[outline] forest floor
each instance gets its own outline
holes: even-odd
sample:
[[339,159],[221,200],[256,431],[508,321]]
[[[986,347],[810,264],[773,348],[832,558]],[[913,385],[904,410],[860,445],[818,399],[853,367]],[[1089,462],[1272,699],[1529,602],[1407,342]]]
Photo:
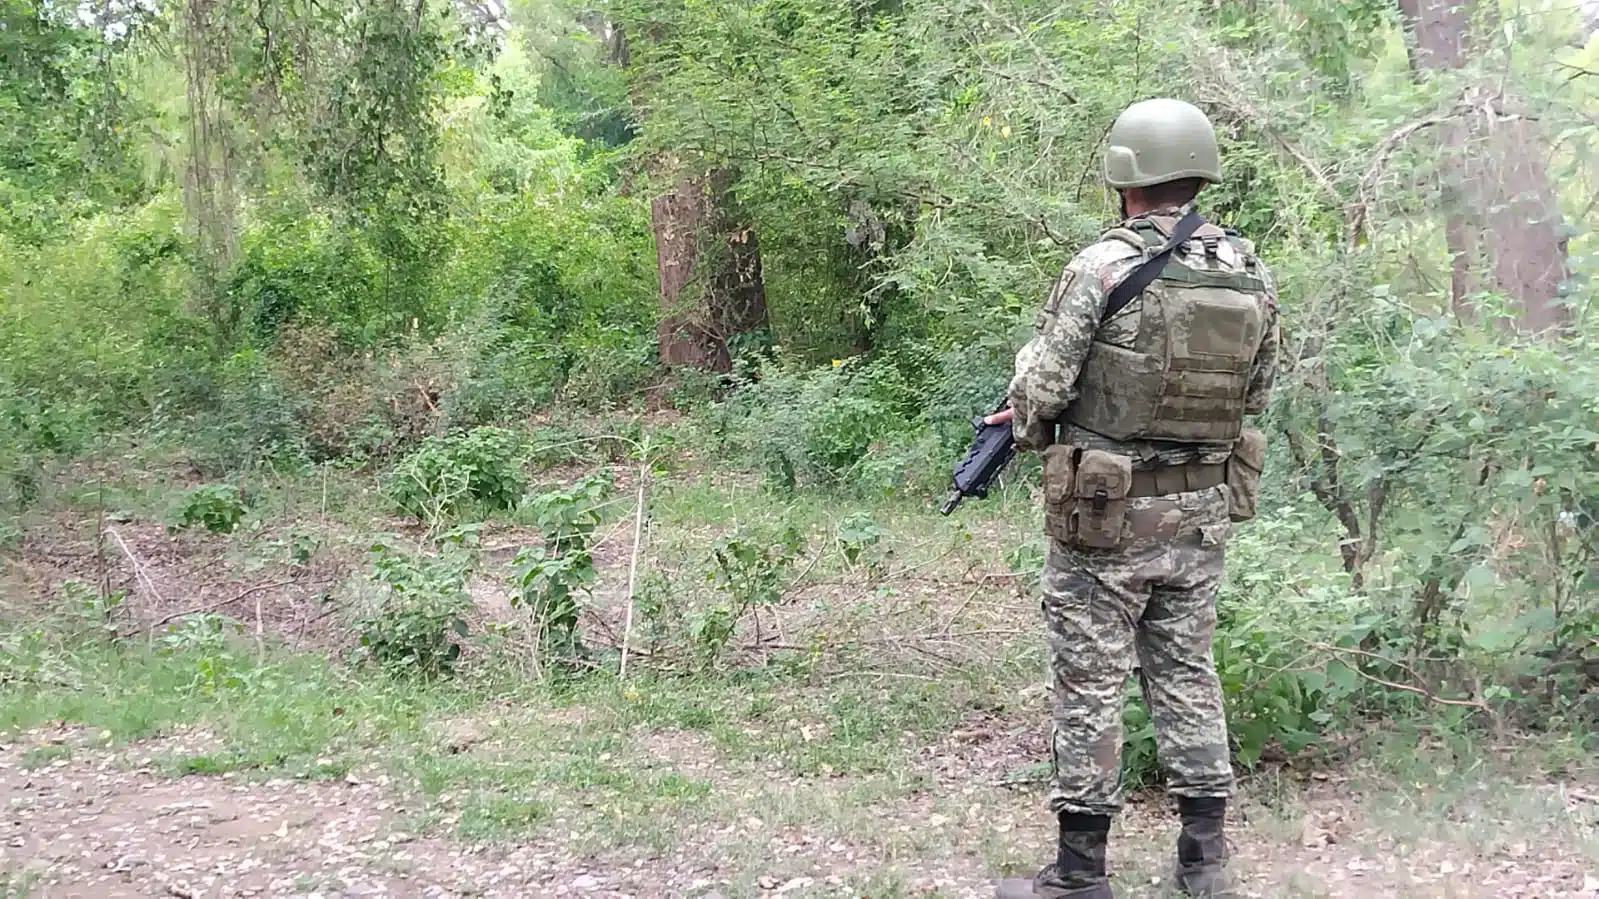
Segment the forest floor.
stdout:
[[[913,769],[806,778],[722,753],[703,735],[672,728],[622,728],[587,709],[529,710],[483,725],[482,741],[461,748],[448,764],[478,769],[465,795],[422,799],[378,763],[319,779],[180,772],[173,762],[214,746],[216,737],[198,729],[110,747],[84,728],[54,726],[19,734],[0,756],[5,859],[22,894],[54,897],[217,896],[633,896],[988,896],[991,876],[1035,863],[1050,842],[1037,790],[995,786],[1006,768],[1034,760],[1037,747],[1013,738],[1018,722],[985,721],[908,755]],[[1599,790],[1546,778],[1530,782],[1479,770],[1469,780],[1445,769],[1438,784],[1402,783],[1380,776],[1250,784],[1235,840],[1235,870],[1248,895],[1262,897],[1592,897],[1599,889]],[[1141,796],[1120,820],[1112,842],[1116,884],[1121,897],[1160,897],[1175,826],[1163,803]],[[535,780],[523,768],[533,748],[547,762],[552,751],[561,758]]]
[[[856,654],[809,667],[791,654],[754,668],[690,678],[641,666],[630,681],[601,676],[550,684],[514,668],[436,685],[402,683],[335,660],[350,637],[339,599],[361,569],[360,552],[331,550],[290,572],[278,556],[290,519],[327,524],[327,482],[303,487],[320,518],[282,497],[281,519],[244,538],[169,532],[155,520],[164,490],[125,492],[88,514],[81,503],[35,525],[0,575],[4,633],[0,659],[0,894],[47,897],[400,896],[519,897],[990,896],[995,876],[1035,870],[1053,844],[1041,779],[1047,717],[1032,600],[985,548],[1015,538],[974,512],[979,539],[919,511],[907,522],[879,516],[896,540],[875,576],[820,566],[826,577],[796,577],[753,645],[825,646],[824,631]],[[1232,834],[1235,873],[1247,895],[1259,897],[1599,897],[1599,772],[1571,739],[1481,739],[1398,724],[1348,736],[1310,761],[1262,766],[1243,778]],[[1176,820],[1157,791],[1136,790],[1112,837],[1112,864],[1119,897],[1165,896]],[[747,506],[720,487],[692,486],[660,493],[652,565],[681,569]],[[128,589],[111,625],[122,640],[91,639],[39,609],[68,576]],[[601,581],[588,627],[595,636],[618,630],[628,542],[601,538]],[[175,636],[167,621],[212,610],[232,617],[241,633],[226,644]],[[477,583],[475,633],[510,609],[490,577]],[[485,537],[485,555],[502,564],[521,535],[510,525]],[[370,520],[369,511],[352,505],[344,518]]]

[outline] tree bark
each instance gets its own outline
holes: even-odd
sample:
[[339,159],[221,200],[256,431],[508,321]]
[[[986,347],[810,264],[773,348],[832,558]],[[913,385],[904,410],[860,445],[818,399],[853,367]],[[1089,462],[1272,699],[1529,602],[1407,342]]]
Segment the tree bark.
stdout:
[[[1569,310],[1557,301],[1568,274],[1558,201],[1547,176],[1548,147],[1535,122],[1509,108],[1506,97],[1492,95],[1485,85],[1472,89],[1479,111],[1473,118],[1452,122],[1442,132],[1448,158],[1443,173],[1447,211],[1445,234],[1451,261],[1451,303],[1458,316],[1470,318],[1467,298],[1484,283],[1506,294],[1517,306],[1515,326],[1532,333],[1560,331],[1570,324]],[[1396,0],[1411,36],[1407,47],[1411,68],[1418,78],[1428,73],[1461,69],[1482,51],[1472,19],[1479,11],[1477,0]],[[1484,8],[1480,14],[1492,19],[1496,11]]]
[[735,336],[764,328],[768,323],[759,246],[753,227],[739,215],[728,193],[733,173],[720,167],[706,174],[682,176],[671,191],[652,200],[651,216],[657,251],[660,315],[657,332],[659,358],[667,367],[693,366],[726,372],[733,366],[728,342]]

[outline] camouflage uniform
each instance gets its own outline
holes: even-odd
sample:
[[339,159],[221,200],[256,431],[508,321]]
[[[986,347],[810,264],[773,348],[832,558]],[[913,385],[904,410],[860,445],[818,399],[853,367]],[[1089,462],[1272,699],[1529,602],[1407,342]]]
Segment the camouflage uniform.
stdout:
[[[1204,111],[1183,100],[1158,98],[1135,102],[1120,113],[1105,139],[1103,178],[1137,214],[1069,262],[1035,320],[1035,337],[1019,352],[1008,396],[1016,444],[1043,453],[1045,528],[1051,539],[1042,581],[1054,681],[1051,806],[1060,827],[1056,857],[1032,877],[1004,877],[996,884],[995,899],[1114,899],[1106,862],[1112,819],[1120,807],[1121,716],[1127,675],[1136,667],[1154,719],[1160,761],[1170,777],[1180,820],[1173,885],[1190,896],[1237,899],[1226,875],[1226,809],[1233,786],[1221,694],[1209,649],[1229,524],[1253,517],[1265,452],[1265,435],[1244,425],[1245,415],[1264,411],[1271,390],[1279,340],[1275,288],[1249,243],[1212,225],[1177,220],[1187,209],[1151,208],[1172,197],[1196,198],[1204,185],[1223,183],[1219,143]],[[1136,296],[1113,312],[1110,298],[1124,282]],[[1198,225],[1179,247],[1170,247],[1172,235]]]
[[[1233,787],[1221,694],[1211,655],[1215,608],[1229,526],[1229,488],[1225,485],[1127,500],[1128,518],[1159,522],[1113,550],[1076,547],[1052,537],[1041,583],[1053,670],[1052,786],[1050,805],[1054,812],[1109,816],[1121,808],[1120,761],[1124,686],[1135,665],[1155,724],[1159,758],[1176,796],[1227,798]],[[1079,376],[1092,341],[1132,346],[1140,325],[1142,298],[1135,298],[1111,320],[1101,324],[1109,292],[1140,262],[1140,252],[1122,240],[1107,237],[1083,250],[1068,264],[1035,321],[1035,336],[1020,350],[1009,392],[1017,446],[1042,452],[1054,442],[1101,449],[1133,458],[1135,470],[1227,461],[1232,443],[1117,442],[1075,426],[1055,424],[1078,395]],[[1279,341],[1274,289],[1265,267],[1254,260],[1253,270],[1269,291],[1263,334],[1251,368],[1245,412],[1264,412],[1272,386]],[[1195,252],[1177,256],[1189,267],[1238,272],[1244,263],[1238,247],[1223,241],[1214,258]],[[1168,232],[1181,210],[1165,209],[1147,214]]]

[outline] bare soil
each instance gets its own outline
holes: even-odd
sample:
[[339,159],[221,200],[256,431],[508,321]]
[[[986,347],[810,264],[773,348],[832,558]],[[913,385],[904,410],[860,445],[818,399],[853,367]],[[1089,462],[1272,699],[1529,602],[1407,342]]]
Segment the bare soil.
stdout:
[[[0,842],[13,887],[40,897],[438,897],[869,896],[987,897],[997,865],[1021,869],[1037,863],[1051,839],[1036,789],[995,786],[1004,769],[1035,755],[1013,728],[979,722],[928,748],[919,763],[939,786],[880,801],[864,800],[859,780],[845,777],[758,783],[737,772],[715,781],[721,801],[680,821],[680,839],[669,854],[643,850],[618,833],[597,844],[565,810],[532,837],[516,842],[469,843],[421,822],[418,803],[376,766],[332,781],[254,780],[238,775],[172,777],[161,773],[159,758],[206,747],[206,734],[188,733],[112,747],[82,729],[33,730],[0,752]],[[1260,897],[1599,897],[1599,791],[1572,784],[1525,786],[1496,782],[1449,799],[1427,812],[1328,779],[1303,788],[1252,784],[1235,835],[1234,869],[1248,895]],[[1145,798],[1129,807],[1112,840],[1120,896],[1161,896],[1174,824],[1162,802]],[[698,776],[721,768],[714,749],[693,733],[661,729],[639,742],[651,755]]]

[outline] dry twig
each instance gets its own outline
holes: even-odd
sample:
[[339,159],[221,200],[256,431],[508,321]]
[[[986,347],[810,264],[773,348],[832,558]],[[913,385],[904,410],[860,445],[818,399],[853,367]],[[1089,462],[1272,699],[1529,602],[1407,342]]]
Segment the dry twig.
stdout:
[[106,531],[110,534],[133,567],[137,578],[158,602],[163,602],[162,598],[142,564],[126,543],[115,527],[107,527]]
[[629,567],[629,575],[624,628],[620,654],[619,679],[624,680],[626,676],[635,607],[636,574],[642,539],[645,504],[645,488],[647,477],[647,463],[641,467],[636,500],[633,541]]
[[211,613],[256,594],[265,591],[294,585],[292,581],[284,581],[254,586],[226,599],[194,608],[169,614],[141,628],[120,635],[124,637],[132,636],[142,631],[151,631],[173,621],[193,615]]

